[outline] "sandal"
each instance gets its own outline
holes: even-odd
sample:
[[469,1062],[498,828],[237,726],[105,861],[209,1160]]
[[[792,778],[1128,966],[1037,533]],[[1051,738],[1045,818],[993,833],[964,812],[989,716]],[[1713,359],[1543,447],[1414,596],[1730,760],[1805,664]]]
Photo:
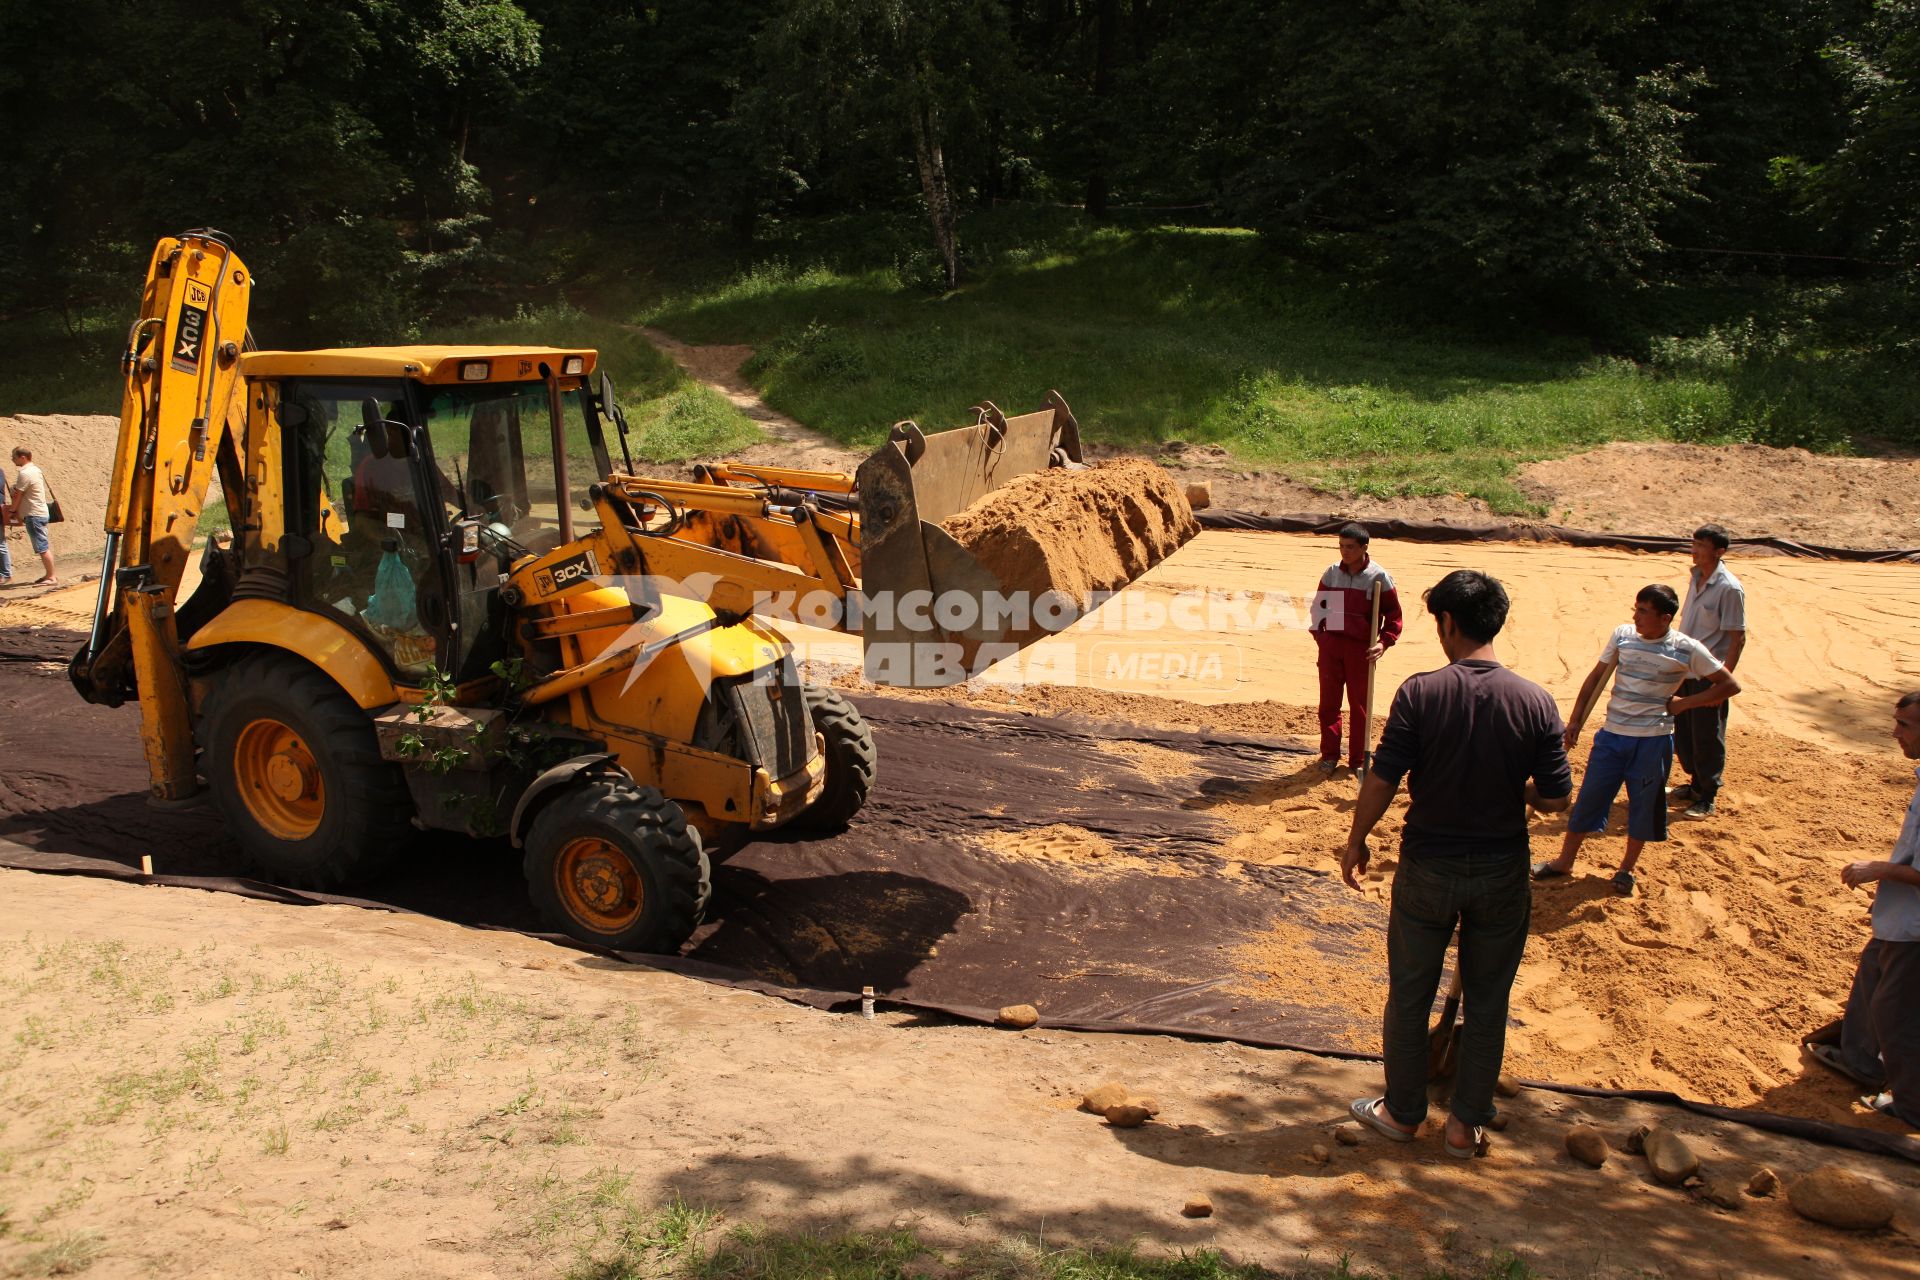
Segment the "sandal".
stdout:
[[1839,1047],[1833,1043],[1804,1043],[1803,1048],[1817,1063],[1865,1088],[1876,1089],[1885,1083],[1865,1078],[1848,1065]]
[[1555,867],[1551,861],[1543,861],[1532,865],[1530,873],[1531,877],[1534,881],[1546,881],[1569,878],[1571,873]]
[[1636,885],[1634,874],[1628,871],[1622,870],[1616,872],[1611,879],[1612,886],[1616,894],[1623,897],[1632,896]]
[[1464,1147],[1456,1147],[1443,1137],[1443,1145],[1448,1155],[1456,1159],[1469,1160],[1484,1154],[1489,1146],[1484,1127],[1472,1126],[1470,1130],[1471,1143]]
[[1883,1091],[1875,1095],[1862,1097],[1860,1101],[1863,1105],[1878,1113],[1897,1120],[1905,1120],[1895,1108],[1893,1094],[1889,1091]]
[[1349,1111],[1353,1118],[1391,1140],[1398,1142],[1412,1142],[1418,1132],[1409,1132],[1399,1128],[1377,1114],[1376,1108],[1385,1103],[1385,1095],[1356,1099],[1350,1104]]

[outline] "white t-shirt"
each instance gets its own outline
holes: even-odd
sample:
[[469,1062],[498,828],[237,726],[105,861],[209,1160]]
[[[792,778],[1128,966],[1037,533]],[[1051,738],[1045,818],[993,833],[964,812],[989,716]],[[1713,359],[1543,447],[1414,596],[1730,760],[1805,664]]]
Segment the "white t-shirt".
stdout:
[[13,486],[19,490],[19,516],[45,519],[49,514],[47,485],[41,469],[35,464],[29,462],[19,466]]
[[1630,622],[1615,629],[1604,646],[1598,661],[1618,667],[1604,728],[1617,735],[1632,737],[1660,737],[1673,732],[1673,717],[1665,711],[1666,703],[1688,677],[1705,679],[1723,666],[1700,642],[1672,627],[1658,640],[1643,639]]

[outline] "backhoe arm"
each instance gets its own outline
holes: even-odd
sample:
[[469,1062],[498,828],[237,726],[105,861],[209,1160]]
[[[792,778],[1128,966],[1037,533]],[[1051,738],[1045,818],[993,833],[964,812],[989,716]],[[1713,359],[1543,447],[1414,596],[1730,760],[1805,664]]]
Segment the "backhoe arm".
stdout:
[[[94,618],[87,644],[74,658],[71,675],[83,698],[112,705],[138,693],[154,797],[169,801],[190,796],[195,788],[191,732],[174,615],[176,599],[230,414],[243,414],[245,393],[236,372],[245,340],[252,275],[219,232],[197,230],[162,239],[154,251],[122,363],[124,383],[120,430],[103,525],[106,538]],[[228,493],[229,505],[244,507],[245,493]]]

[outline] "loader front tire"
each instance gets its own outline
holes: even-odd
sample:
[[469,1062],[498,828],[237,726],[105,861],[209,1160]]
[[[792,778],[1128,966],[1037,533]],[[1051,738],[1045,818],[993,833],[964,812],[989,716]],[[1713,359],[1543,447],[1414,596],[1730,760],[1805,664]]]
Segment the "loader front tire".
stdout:
[[551,925],[575,938],[612,949],[672,954],[700,924],[710,890],[710,868],[697,831],[688,825],[680,808],[654,788],[641,786],[622,776],[596,773],[567,786],[539,809],[525,839],[525,872],[532,901]]
[[201,769],[213,803],[252,864],[270,881],[292,887],[326,890],[369,877],[385,867],[413,836],[410,794],[399,767],[381,758],[371,719],[333,680],[291,654],[264,652],[245,656],[220,672],[196,727]]
[[823,793],[794,821],[798,828],[814,831],[837,831],[845,828],[867,801],[877,769],[877,752],[870,730],[857,709],[838,690],[808,684],[802,689],[814,727],[825,743],[826,771]]

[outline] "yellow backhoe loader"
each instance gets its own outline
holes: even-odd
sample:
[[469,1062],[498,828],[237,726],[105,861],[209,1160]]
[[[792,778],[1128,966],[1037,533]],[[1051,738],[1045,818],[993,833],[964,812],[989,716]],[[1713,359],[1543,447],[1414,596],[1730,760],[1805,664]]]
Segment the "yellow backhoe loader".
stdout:
[[[993,646],[1007,628],[959,609],[950,628],[906,608],[878,619],[870,598],[915,592],[989,594],[999,585],[938,523],[1016,476],[1080,460],[1077,426],[1057,395],[1043,411],[1009,420],[987,405],[974,426],[928,436],[907,423],[852,476],[717,464],[678,481],[634,475],[623,416],[593,350],[484,346],[253,351],[246,326],[253,276],[223,235],[200,229],[158,242],[123,359],[125,389],[95,621],[69,672],[83,698],[112,706],[137,697],[155,804],[211,803],[260,871],[281,883],[330,889],[367,876],[398,855],[421,828],[507,838],[523,849],[530,895],[554,927],[605,947],[671,951],[698,925],[708,896],[710,859],[751,833],[791,824],[834,830],[859,812],[875,779],[875,745],[857,710],[833,689],[801,683],[787,638],[756,613],[771,599],[826,601],[819,620],[908,653],[894,682],[934,680],[913,656],[928,645]],[[217,471],[231,526],[205,548],[199,587],[177,601],[211,479]]]

